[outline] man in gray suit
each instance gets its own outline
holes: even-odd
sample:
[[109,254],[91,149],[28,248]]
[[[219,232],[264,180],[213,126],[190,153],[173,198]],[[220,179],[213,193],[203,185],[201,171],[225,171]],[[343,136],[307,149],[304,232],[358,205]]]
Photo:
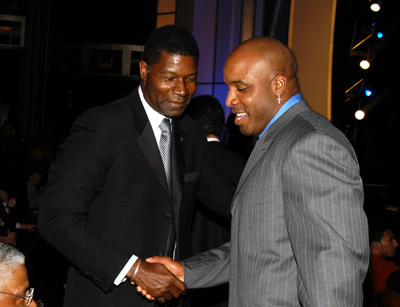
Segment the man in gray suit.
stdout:
[[183,265],[162,257],[152,257],[148,262],[162,262],[179,277],[184,280],[188,288],[212,286],[230,281],[229,306],[363,306],[362,284],[367,271],[369,256],[367,222],[363,207],[363,189],[356,155],[346,137],[327,120],[311,110],[301,96],[297,76],[297,66],[293,55],[289,49],[277,40],[266,37],[258,37],[244,42],[234,49],[225,63],[224,75],[229,91],[226,103],[236,115],[235,123],[245,135],[259,135],[259,139],[253,150],[239,182],[232,204],[231,242],[183,261]]

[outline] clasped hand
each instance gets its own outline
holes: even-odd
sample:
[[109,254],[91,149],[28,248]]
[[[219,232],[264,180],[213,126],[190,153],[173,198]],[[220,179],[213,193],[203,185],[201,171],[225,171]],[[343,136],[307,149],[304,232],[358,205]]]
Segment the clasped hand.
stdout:
[[183,281],[184,273],[183,265],[168,257],[155,256],[144,261],[138,259],[126,276],[130,280],[131,284],[137,286],[137,291],[150,300],[157,300],[162,303],[168,300],[179,297],[182,294],[186,294],[186,286]]

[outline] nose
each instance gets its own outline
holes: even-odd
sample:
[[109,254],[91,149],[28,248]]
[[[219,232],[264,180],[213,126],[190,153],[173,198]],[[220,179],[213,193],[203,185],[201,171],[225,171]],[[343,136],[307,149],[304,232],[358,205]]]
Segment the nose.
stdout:
[[227,107],[231,107],[239,102],[238,101],[238,100],[234,94],[230,89],[226,98],[226,99],[225,103]]
[[396,239],[393,239],[393,243],[394,247],[398,247],[399,245]]
[[173,89],[173,93],[180,96],[187,96],[187,92],[188,93],[186,84],[185,80],[181,79],[178,79],[175,84]]

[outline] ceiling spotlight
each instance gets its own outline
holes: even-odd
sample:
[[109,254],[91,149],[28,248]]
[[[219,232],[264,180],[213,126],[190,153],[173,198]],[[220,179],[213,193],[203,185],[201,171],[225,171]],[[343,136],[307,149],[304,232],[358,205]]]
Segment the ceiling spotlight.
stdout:
[[366,90],[364,91],[366,92],[364,92],[367,97],[370,97],[372,95],[372,91],[368,89]]
[[380,11],[381,8],[379,4],[377,3],[372,3],[370,7],[370,8],[373,12],[377,12]]
[[366,69],[370,68],[370,62],[367,60],[362,60],[359,65],[360,65],[361,68],[365,70],[368,70]]
[[357,120],[361,120],[364,119],[365,115],[365,112],[362,110],[357,110],[355,113],[355,117]]

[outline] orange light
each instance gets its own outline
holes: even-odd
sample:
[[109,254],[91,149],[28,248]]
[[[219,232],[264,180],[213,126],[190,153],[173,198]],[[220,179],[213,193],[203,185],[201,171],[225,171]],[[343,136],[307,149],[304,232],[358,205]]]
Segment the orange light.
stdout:
[[0,26],[0,30],[3,31],[11,31],[14,29],[12,27],[4,26]]

